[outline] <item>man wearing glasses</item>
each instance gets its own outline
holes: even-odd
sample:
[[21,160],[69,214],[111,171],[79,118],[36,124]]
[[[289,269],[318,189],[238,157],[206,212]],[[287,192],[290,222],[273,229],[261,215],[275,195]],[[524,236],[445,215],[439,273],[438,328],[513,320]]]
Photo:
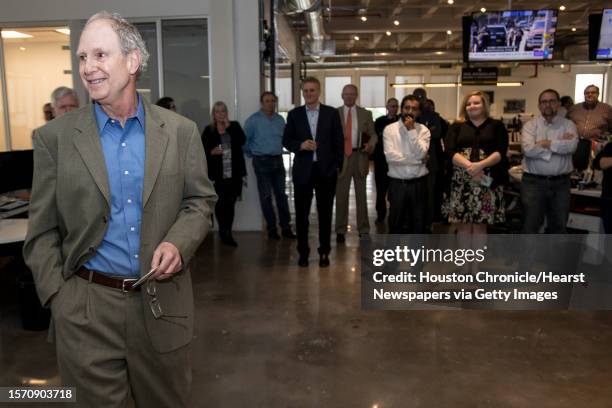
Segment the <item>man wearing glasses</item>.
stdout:
[[521,185],[521,198],[523,209],[523,233],[538,233],[546,219],[546,232],[554,234],[565,233],[570,207],[570,174],[573,170],[572,156],[577,147],[578,137],[576,126],[572,121],[557,115],[560,104],[560,97],[558,91],[551,89],[546,89],[539,95],[538,102],[541,115],[526,123],[522,131],[521,143],[524,156],[523,163],[523,177]]
[[[37,130],[34,135],[34,174],[27,236],[24,245],[24,257],[34,276],[41,303],[52,308],[58,364],[62,385],[75,387],[78,407],[111,407],[126,406],[129,392],[138,406],[165,407],[184,407],[188,403],[191,381],[189,345],[193,337],[193,294],[188,264],[210,227],[210,216],[216,197],[207,175],[204,151],[195,123],[148,102],[136,92],[136,79],[146,67],[148,53],[136,28],[117,14],[102,12],[91,17],[83,29],[78,47],[79,73],[93,103],[68,113]],[[142,289],[135,282],[149,271],[153,271]]]

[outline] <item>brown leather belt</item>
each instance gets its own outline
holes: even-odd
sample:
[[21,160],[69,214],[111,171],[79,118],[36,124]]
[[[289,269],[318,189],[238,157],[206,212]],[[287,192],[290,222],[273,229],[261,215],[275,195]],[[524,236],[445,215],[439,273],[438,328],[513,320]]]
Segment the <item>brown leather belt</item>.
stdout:
[[75,274],[80,277],[86,280],[105,286],[121,290],[122,292],[137,291],[141,290],[141,286],[135,287],[131,286],[138,280],[135,278],[117,278],[113,277],[100,273],[96,271],[90,270],[84,267],[79,268]]

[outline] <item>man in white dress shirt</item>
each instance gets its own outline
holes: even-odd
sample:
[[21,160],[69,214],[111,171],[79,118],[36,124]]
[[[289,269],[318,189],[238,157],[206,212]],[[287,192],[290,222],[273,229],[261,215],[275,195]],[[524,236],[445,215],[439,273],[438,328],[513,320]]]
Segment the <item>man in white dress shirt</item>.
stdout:
[[431,136],[429,128],[415,121],[421,111],[421,104],[418,98],[413,95],[409,95],[404,97],[401,103],[401,115],[398,121],[387,126],[383,131],[384,151],[389,169],[388,174],[390,179],[388,198],[390,203],[389,218],[389,234],[426,233],[425,221],[427,198],[427,192],[426,177],[428,173],[426,162]]
[[558,92],[552,89],[546,89],[539,95],[538,104],[541,115],[526,123],[522,131],[521,143],[524,156],[523,163],[523,177],[521,185],[521,198],[523,209],[523,233],[538,233],[546,218],[546,232],[554,234],[566,233],[566,226],[569,214],[570,202],[570,174],[573,170],[572,156],[576,149],[578,141],[577,127],[572,121],[557,115],[560,104],[560,97]]

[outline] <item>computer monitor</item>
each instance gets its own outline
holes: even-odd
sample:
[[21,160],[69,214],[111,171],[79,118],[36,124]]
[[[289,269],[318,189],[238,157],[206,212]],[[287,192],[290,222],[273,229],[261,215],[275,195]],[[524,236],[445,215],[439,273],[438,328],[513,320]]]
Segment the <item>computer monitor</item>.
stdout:
[[0,193],[5,193],[11,191],[23,189],[29,189],[32,187],[33,171],[33,150],[17,150],[19,151],[0,152],[0,173],[3,177],[0,177]]

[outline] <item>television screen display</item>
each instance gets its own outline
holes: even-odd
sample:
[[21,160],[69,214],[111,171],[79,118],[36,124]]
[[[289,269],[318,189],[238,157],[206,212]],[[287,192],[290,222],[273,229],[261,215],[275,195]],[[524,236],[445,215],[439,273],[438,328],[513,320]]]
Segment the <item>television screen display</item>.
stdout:
[[470,19],[469,28],[464,26],[464,30],[468,29],[468,35],[464,35],[465,42],[470,45],[466,53],[469,62],[488,61],[502,61],[545,60],[552,59],[557,21],[557,10],[514,10],[512,11],[498,11],[482,13],[474,13]]
[[604,9],[601,21],[601,25],[599,33],[599,38],[597,47],[596,58],[598,60],[608,60],[612,59],[612,9]]

